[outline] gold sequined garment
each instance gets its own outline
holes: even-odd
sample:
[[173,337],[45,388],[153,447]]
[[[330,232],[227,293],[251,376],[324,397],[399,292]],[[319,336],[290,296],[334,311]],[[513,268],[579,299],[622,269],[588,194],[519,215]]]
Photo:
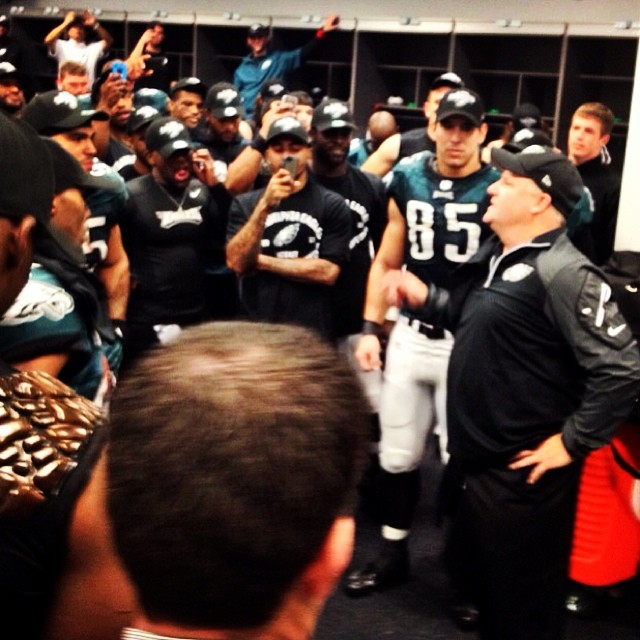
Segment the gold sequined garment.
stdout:
[[58,491],[66,478],[77,465],[76,459],[95,431],[104,425],[104,417],[99,408],[50,375],[37,372],[20,372],[0,377],[0,520],[15,520],[28,516],[51,495]]

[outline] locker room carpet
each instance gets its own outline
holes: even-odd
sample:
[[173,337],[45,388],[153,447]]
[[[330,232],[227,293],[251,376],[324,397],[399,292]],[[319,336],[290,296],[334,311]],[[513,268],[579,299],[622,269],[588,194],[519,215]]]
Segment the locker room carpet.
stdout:
[[[440,557],[443,546],[443,531],[434,524],[434,489],[440,477],[441,467],[435,456],[435,448],[430,446],[423,466],[422,483],[422,495],[410,546],[412,561],[412,581],[388,591],[354,599],[345,595],[340,587],[329,601],[317,627],[316,640],[477,640],[477,633],[459,631],[448,617],[448,607],[451,591]],[[615,602],[601,618],[596,620],[581,620],[568,616],[566,640],[640,640],[640,581],[636,579],[628,585],[626,596]],[[374,558],[379,547],[378,527],[363,513],[357,515],[356,547],[352,566],[359,567]]]

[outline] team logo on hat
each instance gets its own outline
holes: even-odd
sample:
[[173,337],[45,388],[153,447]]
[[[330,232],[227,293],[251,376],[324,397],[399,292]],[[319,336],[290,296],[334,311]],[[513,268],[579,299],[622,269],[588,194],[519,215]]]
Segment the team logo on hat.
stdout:
[[532,145],[528,147],[521,151],[522,154],[542,154],[547,152],[547,149],[540,145]]
[[216,95],[216,99],[221,101],[226,104],[230,103],[237,97],[238,93],[234,89],[226,88],[219,91]]
[[456,91],[452,91],[446,94],[446,101],[454,104],[457,108],[462,108],[468,105],[474,104],[476,102],[476,98],[472,94],[465,90],[458,90]]
[[174,121],[169,121],[160,127],[159,132],[161,135],[166,136],[170,138],[175,138],[179,136],[185,129],[184,125],[180,122]]
[[462,80],[456,73],[452,72],[448,72],[439,76],[438,79],[440,81],[446,81],[458,84],[462,84]]
[[531,129],[525,128],[515,133],[513,137],[513,142],[522,142],[529,139],[533,138],[535,134]]
[[348,107],[344,104],[340,102],[334,102],[326,105],[323,109],[323,113],[330,115],[333,119],[337,119],[341,118],[349,112]]
[[53,102],[56,106],[65,105],[69,108],[74,110],[78,108],[78,102],[76,97],[72,94],[66,91],[62,91],[55,95]]
[[277,128],[284,132],[299,128],[299,124],[298,120],[292,117],[282,118],[276,121],[277,123]]
[[137,115],[142,118],[152,117],[160,112],[156,109],[148,104],[137,109]]

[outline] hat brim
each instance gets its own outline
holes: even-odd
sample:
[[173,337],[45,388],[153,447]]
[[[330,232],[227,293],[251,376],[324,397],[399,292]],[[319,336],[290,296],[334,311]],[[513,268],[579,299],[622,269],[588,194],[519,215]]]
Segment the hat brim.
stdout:
[[313,125],[312,122],[312,127],[321,132],[331,129],[341,129],[348,128],[353,130],[357,129],[356,125],[346,120],[341,120],[336,120],[318,125]]
[[164,145],[157,150],[163,158],[167,158],[176,153],[180,151],[189,151],[194,148],[193,144],[185,140],[176,140]]
[[168,96],[173,99],[179,91],[184,91],[188,93],[194,93],[200,96],[204,100],[206,97],[208,89],[205,85],[200,83],[201,84],[187,84],[180,86],[175,86],[170,88]]
[[226,107],[210,109],[211,115],[217,119],[220,120],[227,118],[233,118],[242,117],[245,113],[244,107],[240,106],[226,106]]
[[283,132],[279,132],[272,136],[267,139],[266,142],[268,146],[272,145],[276,141],[282,138],[288,138],[294,140],[303,144],[306,146],[310,146],[310,140],[295,132],[289,131],[285,131]]
[[500,171],[507,170],[517,175],[528,177],[528,172],[522,163],[516,152],[513,152],[504,148],[492,148],[491,153],[491,164]]
[[91,110],[83,110],[82,112],[74,113],[59,121],[51,124],[51,127],[59,130],[71,130],[77,128],[88,126],[94,121],[105,121],[109,120],[109,116],[106,112]]
[[470,112],[460,109],[452,109],[438,115],[437,122],[441,122],[446,119],[453,116],[463,117],[470,122],[476,127],[480,127],[483,123],[483,120],[473,116],[468,113]]

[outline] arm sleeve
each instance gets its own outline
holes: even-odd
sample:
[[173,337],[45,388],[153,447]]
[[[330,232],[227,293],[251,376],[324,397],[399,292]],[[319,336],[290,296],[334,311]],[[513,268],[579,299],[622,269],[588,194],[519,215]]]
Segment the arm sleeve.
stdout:
[[232,239],[247,222],[258,198],[252,199],[248,201],[246,196],[239,198],[233,198],[229,210],[226,233],[226,238],[227,242]]
[[608,442],[621,422],[628,416],[640,390],[640,356],[637,343],[611,295],[611,288],[600,272],[586,262],[576,267],[574,263],[562,269],[548,285],[546,312],[566,339],[584,375],[584,390],[580,406],[566,421],[562,430],[562,438],[566,448],[573,457],[580,458]]
[[78,315],[74,310],[74,301],[71,295],[60,287],[51,283],[29,280],[27,284],[11,307],[4,315],[1,323],[0,352],[3,359],[9,362],[16,362],[33,359],[46,354],[65,352],[77,349],[83,350],[81,346],[85,330]]
[[328,215],[322,238],[319,257],[325,259],[341,266],[348,262],[349,258],[349,241],[351,233],[351,214],[344,200],[339,197],[331,197],[327,202]]

